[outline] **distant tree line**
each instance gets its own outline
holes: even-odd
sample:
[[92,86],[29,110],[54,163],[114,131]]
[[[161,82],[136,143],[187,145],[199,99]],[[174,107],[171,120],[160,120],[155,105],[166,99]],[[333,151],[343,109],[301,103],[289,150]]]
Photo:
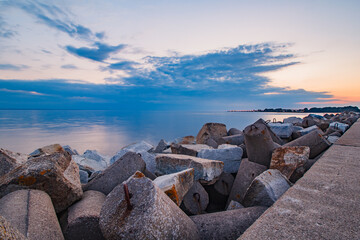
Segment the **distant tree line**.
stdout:
[[323,107],[321,108],[315,107],[308,109],[309,108],[299,109],[295,109],[271,108],[267,108],[262,110],[260,109],[254,111],[261,112],[295,112],[314,113],[333,113],[349,111],[348,112],[352,111],[355,112],[360,112],[360,109],[356,106],[345,106],[343,107]]

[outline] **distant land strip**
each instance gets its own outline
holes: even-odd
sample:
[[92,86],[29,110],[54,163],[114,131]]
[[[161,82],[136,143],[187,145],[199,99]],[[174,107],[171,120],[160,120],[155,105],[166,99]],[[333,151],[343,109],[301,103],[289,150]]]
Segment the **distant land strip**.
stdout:
[[356,106],[346,106],[342,107],[323,107],[321,108],[315,107],[308,109],[309,108],[297,109],[293,109],[273,108],[269,108],[253,110],[227,110],[227,112],[287,112],[306,113],[330,113],[349,112],[360,112],[360,109]]

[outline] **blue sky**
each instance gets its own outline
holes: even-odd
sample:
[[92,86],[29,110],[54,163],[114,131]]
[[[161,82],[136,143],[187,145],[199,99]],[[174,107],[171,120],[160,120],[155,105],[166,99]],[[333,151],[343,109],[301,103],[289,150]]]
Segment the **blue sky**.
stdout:
[[360,58],[360,18],[358,13],[360,6],[359,1],[303,1],[299,2],[279,1],[164,1],[72,1],[68,0],[50,1],[14,1],[0,0],[0,103],[2,109],[84,109],[203,110],[252,109],[271,107],[298,108],[316,106],[339,105],[359,105],[360,101]]

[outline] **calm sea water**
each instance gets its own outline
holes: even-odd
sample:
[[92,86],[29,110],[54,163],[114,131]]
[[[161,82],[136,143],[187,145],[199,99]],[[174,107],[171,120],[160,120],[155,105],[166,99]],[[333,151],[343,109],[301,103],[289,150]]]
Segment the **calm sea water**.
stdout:
[[144,140],[156,145],[161,138],[170,141],[176,138],[188,135],[192,135],[196,136],[202,125],[208,122],[217,122],[226,124],[227,129],[234,127],[242,130],[248,125],[260,118],[267,120],[273,120],[274,118],[279,121],[291,116],[296,116],[303,117],[308,114],[298,114],[247,112],[150,112],[127,112],[107,110],[0,110],[0,147],[18,152],[29,153],[37,148],[54,143],[58,143],[62,145],[69,145],[82,153],[87,149],[95,149],[104,154],[108,155],[112,155],[124,146],[136,142]]

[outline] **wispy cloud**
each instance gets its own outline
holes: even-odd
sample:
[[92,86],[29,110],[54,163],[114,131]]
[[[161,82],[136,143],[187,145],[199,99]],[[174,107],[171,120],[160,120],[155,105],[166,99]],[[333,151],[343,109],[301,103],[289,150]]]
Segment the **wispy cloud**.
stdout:
[[122,49],[126,47],[126,45],[124,44],[120,44],[115,46],[111,46],[104,43],[98,42],[96,42],[92,45],[94,46],[93,48],[83,47],[77,48],[69,45],[64,48],[70,53],[78,57],[86,58],[92,60],[101,62],[109,58],[111,54],[117,53],[118,52]]
[[78,67],[72,64],[65,64],[67,65],[62,65],[61,68],[66,69],[78,69]]
[[29,68],[27,65],[21,65],[17,64],[19,65],[9,64],[0,64],[0,70],[6,70],[15,71],[19,71]]
[[0,91],[3,92],[16,93],[27,94],[39,96],[49,96],[46,94],[40,93],[35,91],[31,91],[19,90],[8,89],[4,88],[0,88]]
[[[17,32],[11,29],[10,29],[9,25],[5,22],[3,18],[0,15],[0,38],[10,38],[16,35],[17,33]],[[1,2],[0,5],[1,7]]]
[[107,69],[114,70],[125,70],[130,71],[128,70],[133,70],[136,65],[139,65],[139,63],[132,61],[121,61],[119,62],[113,63],[108,66]]

